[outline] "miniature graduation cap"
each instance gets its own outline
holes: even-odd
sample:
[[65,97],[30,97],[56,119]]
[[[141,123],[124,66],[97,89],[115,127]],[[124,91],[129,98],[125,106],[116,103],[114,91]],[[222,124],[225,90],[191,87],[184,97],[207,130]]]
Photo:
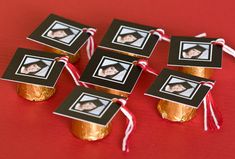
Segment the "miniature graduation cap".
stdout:
[[166,84],[171,87],[175,85],[179,85],[178,84],[183,86],[185,89],[181,91],[173,91],[173,92],[178,94],[183,92],[191,88],[193,88],[192,85],[191,85],[187,82],[176,82],[178,83],[174,83]]
[[[23,67],[27,67],[26,68],[30,66],[35,64],[39,67],[41,68],[37,71],[35,72],[32,72],[32,74],[34,74],[38,72],[44,68],[48,66],[46,63],[40,60],[40,61],[28,63],[23,65]],[[30,74],[30,73],[29,72],[29,74]]]
[[104,65],[106,66],[99,67],[103,70],[104,70],[110,67],[114,67],[118,72],[116,74],[109,76],[111,75],[107,76],[107,77],[111,78],[115,76],[122,71],[126,69],[123,67],[124,66],[119,63],[115,63],[117,64]]
[[98,107],[103,105],[103,104],[100,100],[96,99],[97,100],[88,100],[79,102],[81,105],[85,103],[91,102],[92,103]]
[[[69,28],[59,28],[61,29],[57,28],[59,29],[51,29],[50,31],[54,32],[59,31],[63,31],[68,35],[66,36],[73,35],[74,34],[72,30]],[[61,37],[54,37],[58,39],[65,38],[63,37],[59,38]]]
[[98,99],[94,100],[89,100],[78,102],[82,105],[89,102],[94,103],[92,104],[96,105],[96,107],[92,109],[88,110],[83,110],[81,111],[87,112],[91,111],[97,108],[98,107],[103,106],[101,105],[105,105]]
[[205,51],[207,49],[199,45],[196,45],[196,46],[185,49],[184,51],[187,52],[192,49],[195,49],[201,52],[201,53]]
[[135,37],[137,39],[132,42],[124,42],[127,43],[132,43],[143,37],[141,34],[135,31],[136,32],[127,33],[118,35],[122,37],[122,38],[128,35],[131,35]]

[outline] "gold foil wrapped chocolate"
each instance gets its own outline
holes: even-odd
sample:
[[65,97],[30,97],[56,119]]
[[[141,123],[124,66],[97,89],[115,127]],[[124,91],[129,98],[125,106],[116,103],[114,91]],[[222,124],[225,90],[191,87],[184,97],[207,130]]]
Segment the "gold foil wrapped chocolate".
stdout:
[[[71,130],[74,135],[79,138],[83,140],[94,141],[102,139],[108,135],[111,131],[111,123],[110,123],[106,126],[101,126],[97,124],[86,122],[75,120],[72,121],[72,126]],[[103,87],[95,86],[95,89],[106,93],[117,95],[125,97],[129,96],[128,95],[127,93],[121,91],[109,89]]]
[[80,52],[75,53],[77,54],[72,55],[60,50],[53,48],[47,48],[49,47],[45,48],[50,52],[51,52],[61,55],[68,56],[69,57],[69,61],[70,63],[74,63],[78,61],[80,58]]
[[37,85],[21,83],[18,83],[17,86],[17,91],[18,95],[30,101],[44,101],[50,98],[55,92],[55,88],[51,88]]
[[106,137],[111,131],[111,124],[109,124],[106,126],[102,126],[97,124],[85,122],[77,120],[72,120],[72,124],[71,129],[72,134],[78,138],[83,139],[81,140],[93,141],[100,140]]
[[[191,120],[196,114],[196,109],[191,107],[184,104],[177,103],[164,100],[160,100],[157,106],[157,108],[162,118],[172,121],[177,122],[183,122]],[[182,67],[178,70],[184,73],[190,74],[196,76],[204,78],[210,78],[212,74],[213,70],[208,68],[200,67]]]
[[181,104],[168,101],[164,100],[160,100],[157,106],[157,108],[162,118],[165,119],[176,122],[183,122],[191,120],[196,114],[196,109],[188,106],[184,104]]
[[210,78],[212,76],[213,70],[213,69],[201,67],[181,67],[180,66],[179,71],[184,73],[189,74],[200,77],[205,78]]
[[128,94],[122,91],[111,89],[106,88],[98,86],[95,86],[95,88],[96,90],[111,94],[112,94],[124,97],[128,97]]

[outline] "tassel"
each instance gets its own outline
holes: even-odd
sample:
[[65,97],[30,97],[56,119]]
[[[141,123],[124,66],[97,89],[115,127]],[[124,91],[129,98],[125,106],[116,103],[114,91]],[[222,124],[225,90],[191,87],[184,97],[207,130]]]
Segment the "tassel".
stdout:
[[122,146],[122,151],[129,152],[129,138],[134,129],[136,125],[136,121],[135,117],[128,109],[125,105],[126,105],[127,101],[126,99],[113,99],[113,101],[121,105],[121,108],[120,109],[122,113],[126,116],[128,120],[127,121],[127,127],[125,133],[125,135],[123,139]]

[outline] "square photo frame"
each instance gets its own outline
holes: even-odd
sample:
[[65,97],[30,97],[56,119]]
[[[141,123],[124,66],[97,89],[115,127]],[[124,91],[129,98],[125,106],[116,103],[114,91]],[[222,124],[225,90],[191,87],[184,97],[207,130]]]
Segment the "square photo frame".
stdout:
[[120,105],[112,101],[113,98],[122,98],[122,97],[97,91],[92,89],[78,86],[72,92],[62,104],[53,112],[54,114],[66,117],[77,120],[98,124],[104,126],[106,126],[113,118],[119,110],[120,109]]
[[14,56],[11,61],[2,77],[2,79],[22,83],[26,83],[31,84],[40,85],[48,87],[54,87],[64,67],[64,64],[55,60],[55,58],[59,57],[62,55],[53,54],[46,52],[39,51],[21,48],[18,48]]
[[116,90],[128,93],[128,94],[131,93],[138,79],[142,72],[142,69],[138,67],[133,64],[134,61],[138,60],[138,58],[132,57],[126,55],[120,54],[113,52],[110,50],[106,50],[98,48],[97,48],[94,54],[90,60],[86,68],[81,76],[80,80],[87,83],[94,85]]
[[145,95],[170,101],[178,103],[185,104],[189,106],[197,109],[200,105],[202,101],[210,89],[210,87],[201,84],[201,82],[206,81],[215,82],[215,81],[187,74],[173,70],[167,69],[163,69],[159,75],[154,82],[146,92]]
[[28,39],[47,46],[66,52],[73,55],[77,53],[80,49],[86,42],[90,36],[91,35],[83,31],[84,28],[91,28],[90,26],[84,25],[64,18],[53,14],[50,14],[27,38]]
[[112,23],[101,42],[99,46],[99,47],[112,50],[117,52],[128,53],[138,57],[150,57],[159,39],[159,37],[150,33],[151,30],[155,30],[156,28],[154,27],[137,24],[121,20],[115,19],[112,22]]
[[215,38],[206,38],[186,37],[178,37],[175,36],[171,38],[170,48],[168,61],[168,65],[173,66],[191,67],[192,66],[202,67],[215,68],[221,68],[222,58],[222,47],[220,46],[211,44],[211,41],[216,40]]

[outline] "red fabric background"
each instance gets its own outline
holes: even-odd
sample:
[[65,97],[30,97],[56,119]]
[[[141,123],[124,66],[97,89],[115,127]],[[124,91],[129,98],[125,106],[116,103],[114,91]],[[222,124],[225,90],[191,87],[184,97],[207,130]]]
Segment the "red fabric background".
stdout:
[[[221,131],[207,133],[203,131],[203,113],[201,108],[198,112],[196,118],[189,122],[182,124],[171,123],[160,118],[155,108],[158,100],[142,95],[155,79],[151,74],[143,73],[133,93],[129,99],[128,106],[137,117],[137,128],[131,139],[130,153],[122,153],[121,148],[121,142],[125,127],[125,119],[120,112],[113,120],[113,131],[107,138],[98,142],[87,142],[74,138],[70,132],[70,120],[51,113],[62,102],[75,86],[68,73],[64,72],[57,84],[57,92],[49,101],[36,103],[27,101],[16,95],[15,83],[0,81],[1,94],[0,119],[0,159],[7,159],[53,159],[76,158],[83,159],[96,158],[100,159],[113,158],[137,158],[180,159],[184,158],[197,159],[234,159],[235,139],[234,97],[235,91],[234,60],[231,56],[223,55],[223,70],[216,70],[212,79],[217,81],[213,94],[214,98],[224,117],[224,124]],[[234,0],[221,1],[217,0],[177,1],[164,0],[160,1],[154,0],[142,0],[138,1],[116,0],[111,1],[105,0],[93,1],[65,0],[52,0],[48,1],[44,0],[37,1],[27,0],[16,1],[10,0],[0,0],[0,13],[1,17],[0,24],[1,32],[0,37],[0,74],[2,74],[12,57],[17,47],[23,47],[41,50],[45,48],[25,39],[50,13],[54,13],[82,23],[97,27],[96,42],[99,43],[110,24],[113,18],[118,18],[144,24],[163,28],[171,35],[185,35],[192,36],[205,31],[211,37],[224,37],[226,42],[235,48],[234,31],[235,25]],[[169,43],[160,42],[150,60],[151,65],[157,72],[166,66]],[[82,71],[88,62],[83,48],[81,61],[75,65]]]

